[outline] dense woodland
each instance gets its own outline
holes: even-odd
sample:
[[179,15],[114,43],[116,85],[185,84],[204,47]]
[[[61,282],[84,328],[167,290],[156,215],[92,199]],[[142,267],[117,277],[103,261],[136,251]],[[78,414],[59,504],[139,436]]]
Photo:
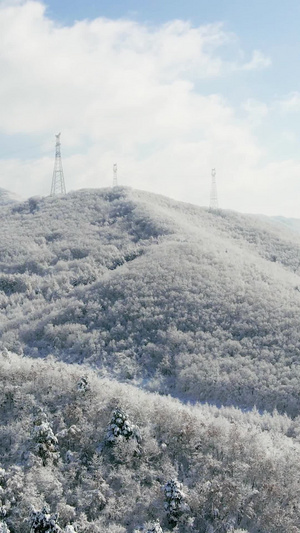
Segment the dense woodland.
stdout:
[[0,533],[92,532],[174,531],[207,533],[228,532],[272,533],[300,531],[299,501],[300,313],[300,234],[295,221],[271,220],[220,210],[209,210],[140,191],[120,188],[78,191],[59,198],[36,198],[0,206],[0,351],[1,394],[0,465]]
[[[0,374],[4,386],[1,391],[2,422],[0,444],[3,451],[0,475],[2,515],[10,531],[28,532],[30,528],[30,512],[47,508],[52,515],[59,513],[56,524],[64,531],[70,523],[76,531],[94,533],[108,531],[120,533],[142,529],[151,530],[158,522],[163,531],[229,532],[236,531],[297,533],[300,529],[300,485],[300,422],[277,413],[260,415],[257,411],[244,413],[234,408],[219,408],[206,405],[185,406],[178,400],[153,393],[146,393],[130,385],[99,378],[87,368],[58,362],[51,358],[41,361],[6,353],[1,357]],[[176,482],[180,492],[180,502],[171,515],[165,488],[170,481]],[[123,412],[127,421],[126,432],[119,429],[112,440],[112,426],[116,428],[115,410]]]
[[54,356],[67,362],[87,363],[104,375],[108,374],[141,385],[146,388],[190,400],[271,410],[275,408],[296,417],[300,406],[299,383],[300,327],[300,235],[252,217],[224,211],[213,212],[146,193],[121,188],[114,190],[78,191],[61,198],[32,199],[0,211],[2,234],[0,245],[0,316],[1,348],[33,357]]

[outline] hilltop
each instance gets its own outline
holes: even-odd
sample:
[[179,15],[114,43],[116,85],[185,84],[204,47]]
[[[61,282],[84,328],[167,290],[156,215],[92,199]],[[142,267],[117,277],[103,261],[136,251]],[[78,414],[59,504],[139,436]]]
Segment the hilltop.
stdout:
[[296,416],[300,408],[299,383],[300,332],[298,327],[300,307],[300,236],[281,225],[254,217],[222,210],[211,211],[145,192],[122,188],[78,191],[59,198],[33,198],[0,212],[0,223],[3,230],[0,248],[0,317],[1,347],[31,357],[53,356],[68,363],[83,363],[97,370],[100,375],[114,377],[150,390],[172,395],[187,401],[205,401],[248,409],[255,405],[260,409],[277,410]]

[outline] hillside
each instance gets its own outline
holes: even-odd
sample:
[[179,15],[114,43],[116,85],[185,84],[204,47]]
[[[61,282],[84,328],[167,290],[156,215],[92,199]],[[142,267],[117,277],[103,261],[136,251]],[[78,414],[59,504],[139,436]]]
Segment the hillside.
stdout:
[[[198,533],[297,533],[300,529],[299,509],[300,419],[293,421],[277,414],[260,416],[257,411],[243,413],[233,408],[219,409],[207,406],[184,406],[177,400],[141,391],[130,385],[99,378],[88,369],[51,360],[37,361],[7,353],[0,357],[0,378],[3,385],[0,391],[0,439],[1,457],[0,480],[1,517],[13,533],[30,533],[30,511],[34,509],[35,516],[46,515],[38,512],[47,506],[46,518],[48,525],[52,515],[52,527],[36,530],[41,532],[90,533],[161,532]],[[118,415],[126,418],[126,431],[112,439],[114,412],[117,408]],[[168,485],[176,488],[176,498],[169,494]],[[0,519],[0,528],[7,532]]]
[[275,408],[294,417],[299,413],[300,299],[300,236],[279,225],[253,217],[219,210],[212,213],[206,209],[173,201],[167,198],[139,191],[119,188],[111,189],[78,191],[59,198],[32,199],[0,212],[2,234],[0,246],[0,317],[1,347],[33,357],[45,357],[51,354],[68,363],[85,363],[96,369],[103,376],[107,375],[136,384],[148,390],[171,394],[187,401],[208,401],[217,405],[235,405],[247,410],[253,406],[271,411]]

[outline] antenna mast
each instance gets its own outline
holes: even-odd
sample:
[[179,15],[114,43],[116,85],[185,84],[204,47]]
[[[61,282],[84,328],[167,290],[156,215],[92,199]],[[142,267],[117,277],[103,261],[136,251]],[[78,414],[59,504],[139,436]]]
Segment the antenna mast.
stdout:
[[117,187],[118,186],[117,173],[117,165],[116,162],[113,166],[113,187]]
[[211,182],[210,204],[210,209],[218,209],[218,199],[216,183],[216,170],[214,167],[211,172],[212,181]]
[[66,191],[63,171],[61,157],[61,153],[60,146],[61,148],[60,138],[61,132],[60,134],[55,135],[56,139],[55,150],[55,161],[52,180],[51,191],[50,196],[56,196],[62,194],[66,194]]

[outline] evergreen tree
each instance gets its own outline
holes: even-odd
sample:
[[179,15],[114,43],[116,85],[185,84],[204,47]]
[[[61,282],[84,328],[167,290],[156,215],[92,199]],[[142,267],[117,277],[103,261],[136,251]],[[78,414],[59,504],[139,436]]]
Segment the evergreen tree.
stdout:
[[167,513],[168,520],[171,526],[175,526],[183,512],[183,506],[184,494],[182,491],[182,485],[176,480],[172,479],[164,485],[165,502],[164,506]]
[[57,523],[58,515],[50,515],[49,510],[45,507],[40,511],[32,511],[30,515],[31,527],[31,533],[59,533],[63,532]]
[[138,428],[132,424],[128,419],[127,415],[122,409],[118,408],[113,411],[113,412],[110,424],[109,424],[106,437],[106,442],[113,445],[119,440],[123,438],[127,440],[134,438],[139,442],[140,440],[140,434]]
[[58,458],[58,440],[54,434],[52,429],[49,423],[46,415],[41,408],[39,409],[35,417],[34,422],[34,439],[36,443],[35,449],[37,453],[41,458],[44,466],[51,460],[56,461]]
[[82,393],[86,393],[89,389],[90,391],[90,385],[87,376],[82,376],[77,383],[77,390]]

